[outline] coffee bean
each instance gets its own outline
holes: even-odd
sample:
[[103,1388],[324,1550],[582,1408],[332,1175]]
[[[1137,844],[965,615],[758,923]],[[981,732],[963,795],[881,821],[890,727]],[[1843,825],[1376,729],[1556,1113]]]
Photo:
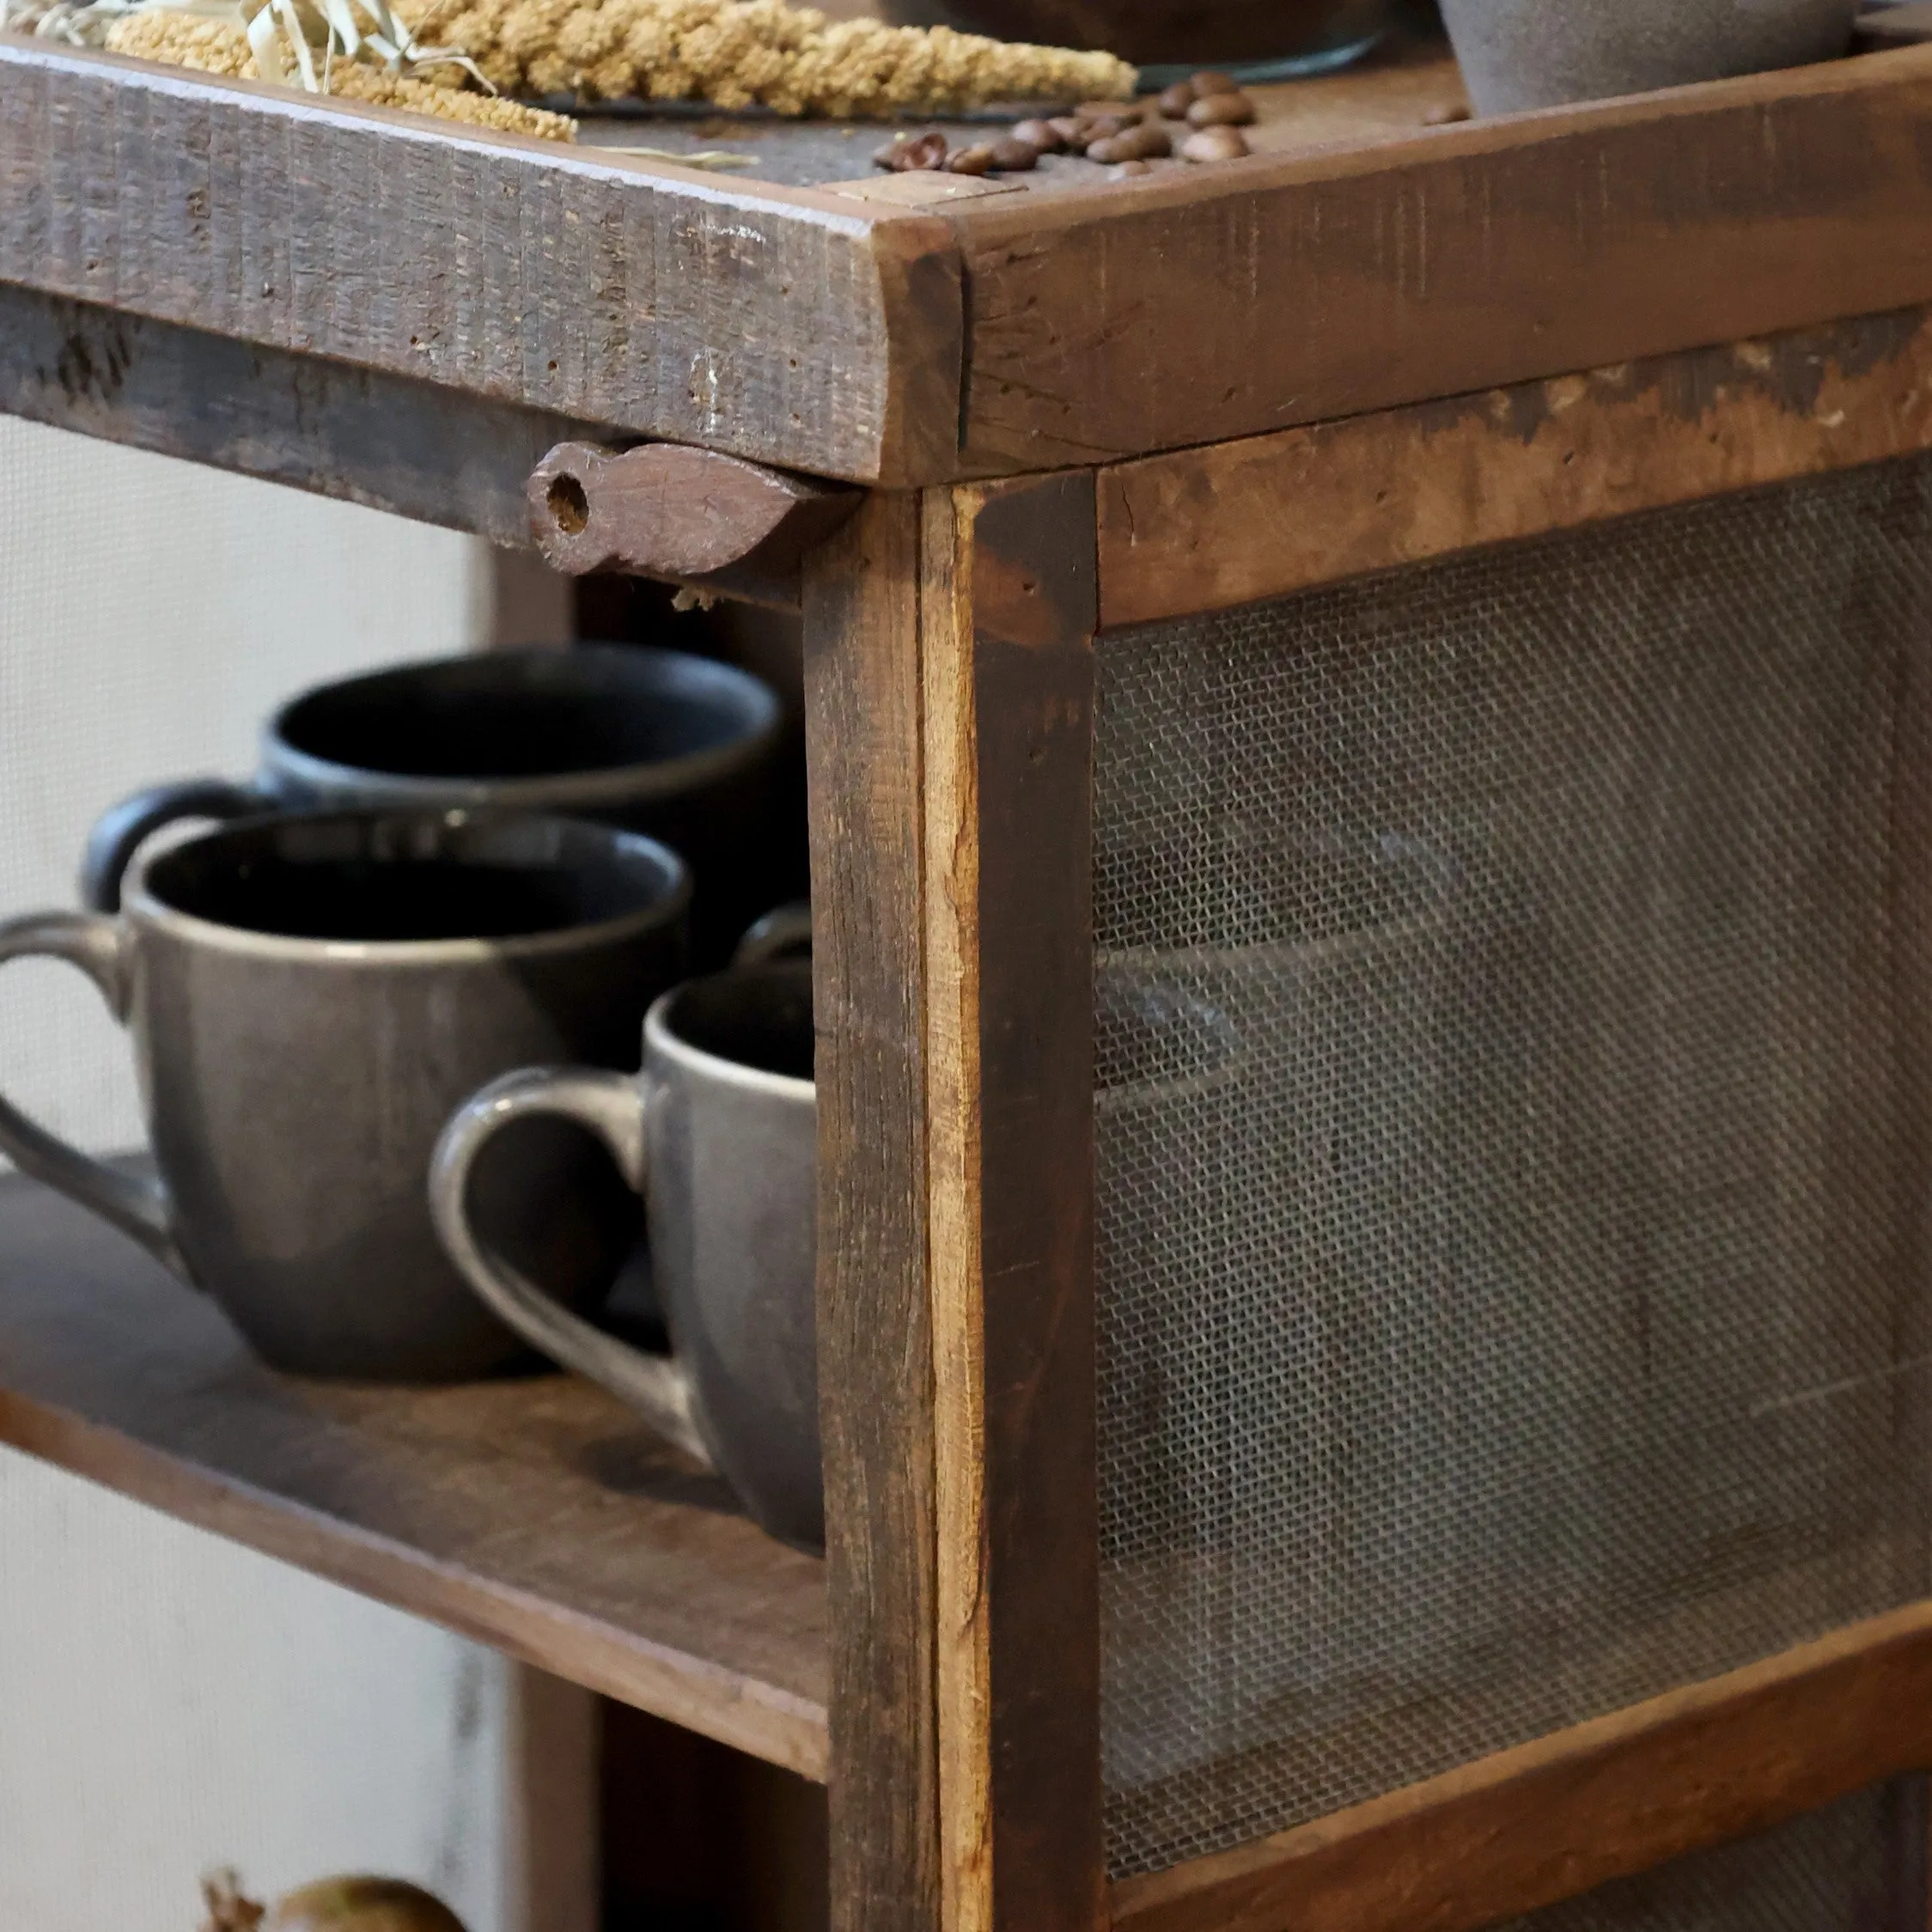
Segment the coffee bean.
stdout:
[[1240,91],[1238,83],[1230,76],[1216,70],[1202,70],[1192,76],[1189,83],[1197,97],[1219,94],[1234,94]]
[[936,131],[917,135],[899,137],[875,154],[874,165],[897,172],[943,169],[947,160],[947,143],[944,136]]
[[1246,125],[1256,119],[1253,105],[1246,94],[1238,93],[1210,94],[1197,100],[1188,111],[1187,120],[1197,128],[1216,125]]
[[1039,149],[1026,139],[1007,137],[991,143],[992,166],[998,171],[1023,172],[1034,169],[1039,158]]
[[1427,126],[1440,126],[1464,121],[1471,118],[1470,109],[1463,104],[1445,102],[1433,105],[1426,109],[1423,116],[1423,124]]
[[1117,179],[1144,175],[1152,173],[1151,164],[1147,160],[1136,158],[1124,161],[1113,167],[1111,171],[1112,177]]
[[1082,136],[1087,143],[1115,137],[1140,125],[1136,119],[1119,115],[1096,116],[1082,123]]
[[1216,125],[1192,133],[1180,144],[1179,154],[1185,160],[1196,162],[1211,162],[1239,158],[1249,152],[1246,139],[1236,127]]
[[1028,143],[1039,153],[1057,153],[1067,145],[1065,136],[1051,123],[1045,119],[1027,119],[1015,125],[1009,138]]
[[947,171],[961,175],[982,176],[989,173],[995,165],[995,149],[990,145],[979,145],[959,150],[952,155],[946,163]]
[[1088,159],[1104,163],[1115,163],[1129,160],[1165,157],[1171,152],[1171,141],[1167,131],[1158,124],[1141,124],[1118,135],[1091,143],[1086,151]]
[[1160,113],[1169,119],[1183,119],[1197,96],[1192,82],[1183,81],[1173,83],[1158,94],[1157,104]]
[[1045,125],[1058,136],[1064,146],[1070,147],[1079,144],[1083,125],[1076,118],[1071,116],[1051,117]]

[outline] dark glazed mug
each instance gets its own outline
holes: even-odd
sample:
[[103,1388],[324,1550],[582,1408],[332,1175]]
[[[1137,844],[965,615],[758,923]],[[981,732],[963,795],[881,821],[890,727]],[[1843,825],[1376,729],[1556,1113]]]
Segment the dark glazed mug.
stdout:
[[[645,1020],[643,1071],[629,1077],[586,1067],[532,1067],[488,1085],[454,1115],[436,1151],[430,1189],[434,1216],[451,1259],[485,1304],[539,1349],[617,1393],[655,1430],[718,1471],[762,1527],[797,1547],[822,1548],[824,1528],[815,1367],[815,1100],[810,965],[790,961],[742,968],[687,984],[659,999]],[[491,1240],[474,1213],[485,1198],[480,1167],[498,1133],[520,1122],[558,1117],[579,1123],[604,1138],[626,1179],[643,1197],[656,1288],[672,1345],[669,1356],[649,1355],[590,1326]]]
[[[47,913],[0,925],[0,960],[51,955],[82,967],[131,1032],[157,1173],[149,1179],[84,1156],[0,1100],[0,1152],[120,1228],[224,1309],[257,1353],[275,1368],[321,1375],[412,1381],[464,1380],[516,1359],[523,1344],[474,1300],[443,1258],[423,1198],[430,1153],[448,1113],[481,1082],[534,1057],[571,1057],[613,1068],[634,1064],[642,1011],[683,969],[688,876],[673,852],[642,835],[555,818],[364,813],[265,818],[193,837],[137,862],[120,915]],[[637,1206],[588,1136],[549,1121],[503,1141],[476,1185],[477,1204],[491,1235],[581,1306],[602,1294],[637,1235]]]
[[158,786],[111,807],[91,832],[81,874],[82,902],[98,911],[116,909],[122,875],[141,843],[161,826],[182,818],[235,819],[271,810],[361,808],[524,811],[569,814],[645,832],[680,853],[692,871],[692,947],[698,965],[722,964],[748,920],[798,888],[803,874],[803,799],[792,797],[781,750],[781,704],[771,688],[741,669],[681,653],[642,647],[586,645],[481,654],[407,665],[319,686],[285,703],[264,725],[257,775],[242,784],[206,777]]

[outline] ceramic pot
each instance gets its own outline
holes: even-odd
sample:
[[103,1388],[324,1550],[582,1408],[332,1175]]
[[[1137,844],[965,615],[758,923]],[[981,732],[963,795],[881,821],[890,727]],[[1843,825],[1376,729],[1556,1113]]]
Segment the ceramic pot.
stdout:
[[1829,59],[1844,53],[1849,42],[1858,0],[1574,0],[1553,6],[1549,0],[1441,0],[1442,15],[1472,104],[1478,113],[1495,114],[1626,94]]

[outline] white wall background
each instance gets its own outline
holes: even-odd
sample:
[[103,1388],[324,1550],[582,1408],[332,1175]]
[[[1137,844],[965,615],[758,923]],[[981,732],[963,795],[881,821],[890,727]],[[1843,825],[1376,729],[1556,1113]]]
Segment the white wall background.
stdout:
[[[546,1915],[526,1898],[532,1850],[524,1838],[529,1778],[589,1789],[589,1701],[471,1644],[5,1451],[0,1454],[0,1932],[191,1932],[199,1921],[197,1874],[217,1862],[236,1864],[259,1896],[338,1869],[378,1869],[431,1885],[478,1932],[582,1932],[586,1886],[564,1883]],[[375,663],[467,648],[488,637],[491,605],[486,552],[470,539],[0,417],[0,916],[73,902],[73,877],[86,828],[102,805],[143,783],[198,771],[247,772],[259,719],[290,691]],[[0,1086],[55,1129],[97,1150],[137,1145],[141,1131],[125,1045],[85,981],[58,965],[24,961],[0,974]],[[533,1754],[532,1732],[564,1740]]]

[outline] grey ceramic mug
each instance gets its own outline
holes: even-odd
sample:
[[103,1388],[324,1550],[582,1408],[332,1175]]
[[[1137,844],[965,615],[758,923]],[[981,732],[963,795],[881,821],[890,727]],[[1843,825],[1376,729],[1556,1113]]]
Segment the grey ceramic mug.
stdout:
[[142,842],[162,825],[185,818],[235,819],[270,810],[365,808],[527,811],[579,816],[645,832],[677,850],[693,871],[692,946],[697,965],[722,964],[747,920],[803,886],[805,805],[782,754],[782,705],[770,686],[739,668],[683,653],[642,647],[587,644],[567,649],[489,652],[402,665],[314,688],[283,704],[263,726],[257,773],[245,783],[204,777],[156,786],[112,806],[91,831],[80,875],[82,903],[100,911],[116,909],[122,875]]
[[[614,1068],[634,1064],[642,1011],[683,969],[688,879],[675,855],[643,835],[552,818],[367,813],[260,819],[187,838],[136,864],[120,915],[47,913],[0,926],[0,958],[63,958],[86,972],[131,1033],[157,1173],[149,1179],[89,1159],[0,1101],[0,1152],[118,1226],[221,1305],[259,1356],[278,1368],[325,1375],[418,1381],[466,1379],[521,1356],[524,1344],[475,1301],[444,1259],[424,1201],[424,1180],[438,1131],[452,1109],[481,1082],[534,1057],[570,1057]],[[552,1121],[501,1143],[476,1192],[491,1235],[582,1304],[602,1294],[637,1235],[637,1205],[588,1137]]]
[[[643,1071],[633,1078],[585,1067],[531,1068],[488,1085],[453,1117],[437,1149],[430,1187],[435,1220],[451,1259],[485,1304],[541,1350],[614,1391],[660,1433],[718,1471],[764,1528],[800,1548],[823,1546],[823,1507],[815,1370],[815,1118],[810,965],[793,960],[739,969],[687,984],[658,1000],[645,1020]],[[474,1215],[485,1195],[479,1167],[497,1133],[519,1121],[558,1116],[582,1124],[604,1138],[626,1180],[643,1197],[657,1295],[672,1344],[668,1356],[648,1354],[591,1326],[488,1238]]]

